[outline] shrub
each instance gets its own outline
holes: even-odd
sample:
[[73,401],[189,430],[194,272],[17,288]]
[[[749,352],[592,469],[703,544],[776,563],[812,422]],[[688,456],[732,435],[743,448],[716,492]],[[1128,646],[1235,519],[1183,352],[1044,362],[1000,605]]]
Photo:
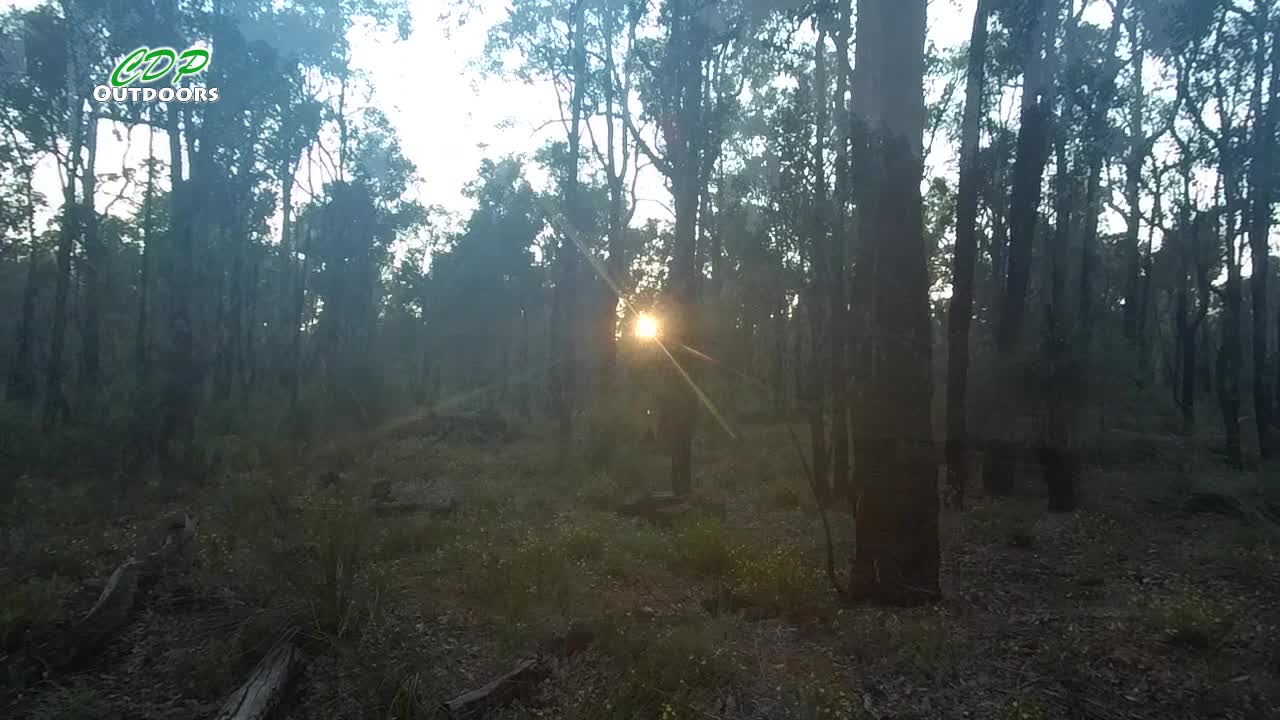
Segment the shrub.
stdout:
[[606,716],[622,718],[682,717],[681,709],[688,707],[697,691],[712,690],[727,683],[732,677],[732,667],[725,639],[732,629],[730,625],[717,621],[678,625],[664,630],[656,636],[649,635],[643,627],[634,625],[620,627],[601,639],[601,644],[623,674],[606,703]]
[[672,539],[670,565],[673,570],[684,571],[707,577],[726,577],[733,570],[735,548],[728,539],[722,522],[712,517],[700,516],[691,520],[680,523]]
[[737,548],[733,555],[733,592],[736,598],[752,606],[795,617],[813,614],[822,598],[829,597],[823,586],[824,581],[817,569],[788,548],[778,547],[764,552],[750,552],[743,548]]

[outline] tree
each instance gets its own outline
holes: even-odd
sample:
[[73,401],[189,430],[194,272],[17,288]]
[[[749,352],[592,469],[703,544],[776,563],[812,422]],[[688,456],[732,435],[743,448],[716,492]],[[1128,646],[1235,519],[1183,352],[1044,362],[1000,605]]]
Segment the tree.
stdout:
[[859,0],[857,14],[858,64],[869,63],[862,79],[879,78],[879,102],[872,106],[854,104],[855,119],[868,146],[864,155],[875,163],[868,169],[874,189],[866,189],[873,205],[861,211],[859,231],[875,261],[872,320],[877,373],[871,386],[872,406],[878,414],[877,430],[870,444],[858,449],[862,477],[851,588],[853,596],[896,605],[929,600],[939,595],[938,501],[935,468],[930,455],[930,401],[932,393],[927,261],[924,242],[920,183],[923,170],[924,99],[923,90],[926,14],[924,1]]
[[[1034,238],[1042,189],[1042,177],[1050,149],[1050,132],[1055,92],[1057,0],[1030,0],[1025,8],[1026,17],[1013,16],[1014,21],[1023,23],[1023,87],[1008,219],[1009,230],[1006,277],[998,315],[996,339],[997,351],[1004,362],[1011,362],[1022,338]],[[983,467],[983,485],[990,494],[1002,495],[1011,493],[1015,471],[1013,450],[1007,437],[988,442]],[[996,433],[1009,433],[1019,411],[1011,398],[997,405],[1003,421]],[[1007,13],[1016,13],[1016,6]]]
[[956,238],[953,275],[954,286],[948,314],[947,446],[946,457],[948,481],[955,506],[963,507],[968,480],[967,407],[966,402],[970,333],[973,309],[973,285],[976,250],[978,195],[982,171],[978,164],[980,121],[983,114],[983,87],[990,4],[989,0],[979,0],[975,13],[969,45],[964,114],[961,131],[960,174],[956,213]]

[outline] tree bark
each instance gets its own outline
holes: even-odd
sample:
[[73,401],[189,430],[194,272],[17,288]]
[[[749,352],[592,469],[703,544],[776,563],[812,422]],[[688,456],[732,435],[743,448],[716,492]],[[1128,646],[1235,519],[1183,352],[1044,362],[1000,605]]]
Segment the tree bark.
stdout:
[[65,370],[63,357],[66,343],[67,303],[70,290],[72,257],[76,238],[79,232],[79,205],[76,195],[76,182],[81,169],[80,160],[83,141],[83,101],[79,93],[78,60],[80,53],[72,33],[68,38],[66,90],[67,98],[67,129],[68,145],[65,181],[63,189],[63,208],[57,253],[57,267],[49,358],[47,368],[43,422],[46,429],[56,426],[67,413],[67,402],[63,385]]
[[1140,22],[1135,12],[1129,20],[1129,33],[1131,48],[1131,71],[1133,75],[1133,85],[1129,102],[1129,146],[1125,164],[1125,178],[1124,195],[1127,212],[1123,248],[1124,270],[1124,298],[1123,329],[1126,339],[1132,344],[1137,344],[1141,335],[1139,307],[1140,275],[1139,233],[1141,216],[1139,204],[1142,167],[1147,153],[1144,120],[1145,101],[1142,76],[1144,58]]
[[[33,337],[35,322],[35,308],[38,292],[38,272],[40,255],[34,223],[34,203],[33,170],[28,160],[24,157],[21,161],[25,205],[23,212],[29,247],[26,276],[24,281],[20,319],[15,334],[15,359],[7,382],[6,400],[14,402],[29,410],[34,404],[36,393],[35,363],[33,349]],[[19,147],[15,140],[14,146]]]
[[[997,330],[997,350],[1002,363],[1011,363],[1021,342],[1034,239],[1042,190],[1042,177],[1050,147],[1050,126],[1055,92],[1054,63],[1055,50],[1054,35],[1058,0],[1033,0],[1037,20],[1031,28],[1024,72],[1024,89],[1020,111],[1021,119],[1014,162],[1009,217],[1008,265]],[[984,488],[991,495],[1009,495],[1012,491],[1016,465],[1009,439],[998,434],[1011,432],[1019,412],[1015,399],[1011,398],[997,406],[1003,425],[988,445],[983,466]]]
[[874,79],[879,102],[869,106],[853,105],[869,135],[874,204],[862,227],[877,230],[870,241],[875,253],[873,332],[877,339],[875,359],[878,376],[869,389],[877,419],[871,443],[860,449],[859,464],[864,465],[850,589],[852,597],[899,605],[930,601],[940,596],[938,579],[939,559],[938,500],[930,421],[932,382],[927,260],[923,227],[921,188],[925,111],[923,89],[926,18],[925,0],[859,0],[857,24],[858,60],[872,62],[867,76]]
[[953,507],[963,508],[968,481],[967,394],[969,355],[969,340],[973,309],[974,271],[976,252],[978,192],[982,179],[978,160],[988,23],[990,0],[978,0],[968,50],[965,98],[961,130],[960,171],[956,210],[956,235],[953,274],[954,287],[948,310],[947,442],[946,449],[947,478]]
[[95,204],[98,119],[95,113],[89,112],[86,124],[86,139],[87,159],[82,178],[81,214],[85,261],[82,273],[85,287],[82,347],[82,400],[91,404],[101,388],[102,380],[101,351],[101,315],[105,299],[105,282],[108,257],[102,242]]
[[586,82],[585,59],[585,0],[575,0],[571,55],[573,87],[570,103],[570,127],[568,137],[568,166],[563,194],[565,218],[568,226],[561,236],[557,258],[558,276],[555,289],[557,316],[554,320],[558,342],[555,346],[558,356],[553,367],[553,393],[558,430],[558,456],[561,463],[567,461],[571,449],[578,363],[576,341],[579,330],[577,323],[577,251],[575,247],[576,234],[583,226],[584,213],[579,196],[579,169],[582,115]]
[[134,360],[137,384],[140,390],[150,382],[150,344],[149,327],[152,262],[153,206],[155,179],[154,130],[153,125],[148,125],[148,144],[147,181],[143,201],[142,252],[140,260],[138,312],[134,354]]
[[266,720],[282,701],[286,689],[301,662],[301,653],[291,640],[285,640],[274,647],[258,664],[249,678],[226,698],[217,715],[215,720]]
[[[1254,156],[1250,165],[1250,201],[1249,242],[1251,253],[1252,394],[1255,413],[1255,428],[1262,460],[1268,460],[1275,454],[1271,429],[1271,399],[1267,369],[1269,332],[1268,314],[1269,244],[1273,197],[1273,163],[1276,115],[1280,108],[1280,50],[1277,46],[1277,28],[1267,28],[1267,4],[1259,4],[1256,20],[1257,30],[1252,104],[1257,126],[1254,135]],[[1264,111],[1261,95],[1266,60],[1268,35],[1271,39],[1269,96]]]
[[[669,276],[668,294],[670,311],[665,332],[670,347],[693,346],[695,316],[700,273],[696,264],[697,254],[696,220],[698,208],[702,132],[698,131],[702,112],[702,80],[707,30],[700,12],[702,3],[684,0],[675,4],[668,41],[666,62],[673,64],[671,101],[674,116],[664,130],[671,160],[671,182],[675,205],[674,245]],[[692,443],[695,424],[696,399],[688,377],[676,367],[668,374],[666,412],[671,457],[670,478],[672,492],[687,495],[692,485]]]
[[[814,145],[810,161],[814,178],[814,189],[812,219],[810,226],[810,318],[809,412],[814,476],[812,480],[819,493],[819,501],[825,503],[831,496],[828,459],[837,441],[833,416],[831,444],[826,441],[825,416],[827,395],[831,395],[833,411],[837,403],[838,388],[844,384],[843,374],[835,376],[836,368],[829,363],[836,357],[830,346],[836,344],[835,300],[829,278],[836,270],[830,263],[832,256],[827,246],[835,240],[828,238],[827,215],[828,192],[825,162],[825,144],[827,128],[826,30],[820,28],[814,51],[815,64],[811,97],[815,120]],[[835,486],[840,487],[840,479],[836,478]]]
[[835,136],[835,183],[829,244],[830,364],[830,381],[832,401],[832,424],[831,428],[832,474],[834,492],[847,498],[852,496],[850,485],[850,448],[848,410],[848,374],[847,349],[849,334],[847,246],[847,210],[851,194],[849,147],[852,125],[847,98],[850,71],[849,64],[849,46],[852,29],[852,0],[839,0],[834,16],[836,26],[833,35],[836,47]]

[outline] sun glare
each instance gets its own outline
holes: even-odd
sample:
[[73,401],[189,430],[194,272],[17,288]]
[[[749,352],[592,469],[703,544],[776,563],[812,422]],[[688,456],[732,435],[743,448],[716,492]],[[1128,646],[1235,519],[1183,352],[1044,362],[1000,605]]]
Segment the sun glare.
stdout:
[[641,312],[637,318],[635,328],[635,334],[637,338],[644,340],[654,339],[659,335],[659,326],[656,318],[646,313]]

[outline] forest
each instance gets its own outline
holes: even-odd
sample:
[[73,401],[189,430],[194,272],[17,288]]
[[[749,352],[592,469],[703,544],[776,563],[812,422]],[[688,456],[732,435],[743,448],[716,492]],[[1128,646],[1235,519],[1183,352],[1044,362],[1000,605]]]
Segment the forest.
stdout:
[[[0,8],[0,716],[38,720],[549,718],[757,720],[767,718],[1232,719],[1280,718],[1280,242],[1272,233],[1280,167],[1280,2],[1270,0],[420,0],[24,0]],[[457,32],[482,24],[483,44],[465,60],[474,83],[513,83],[540,94],[552,111],[523,151],[484,153],[455,203],[422,191],[448,161],[412,151],[445,114],[522,135],[466,98],[433,94],[432,67],[415,70],[418,115],[387,111],[387,83],[361,57],[438,27]],[[203,51],[208,64],[133,84],[172,92],[119,92],[138,48]]]

